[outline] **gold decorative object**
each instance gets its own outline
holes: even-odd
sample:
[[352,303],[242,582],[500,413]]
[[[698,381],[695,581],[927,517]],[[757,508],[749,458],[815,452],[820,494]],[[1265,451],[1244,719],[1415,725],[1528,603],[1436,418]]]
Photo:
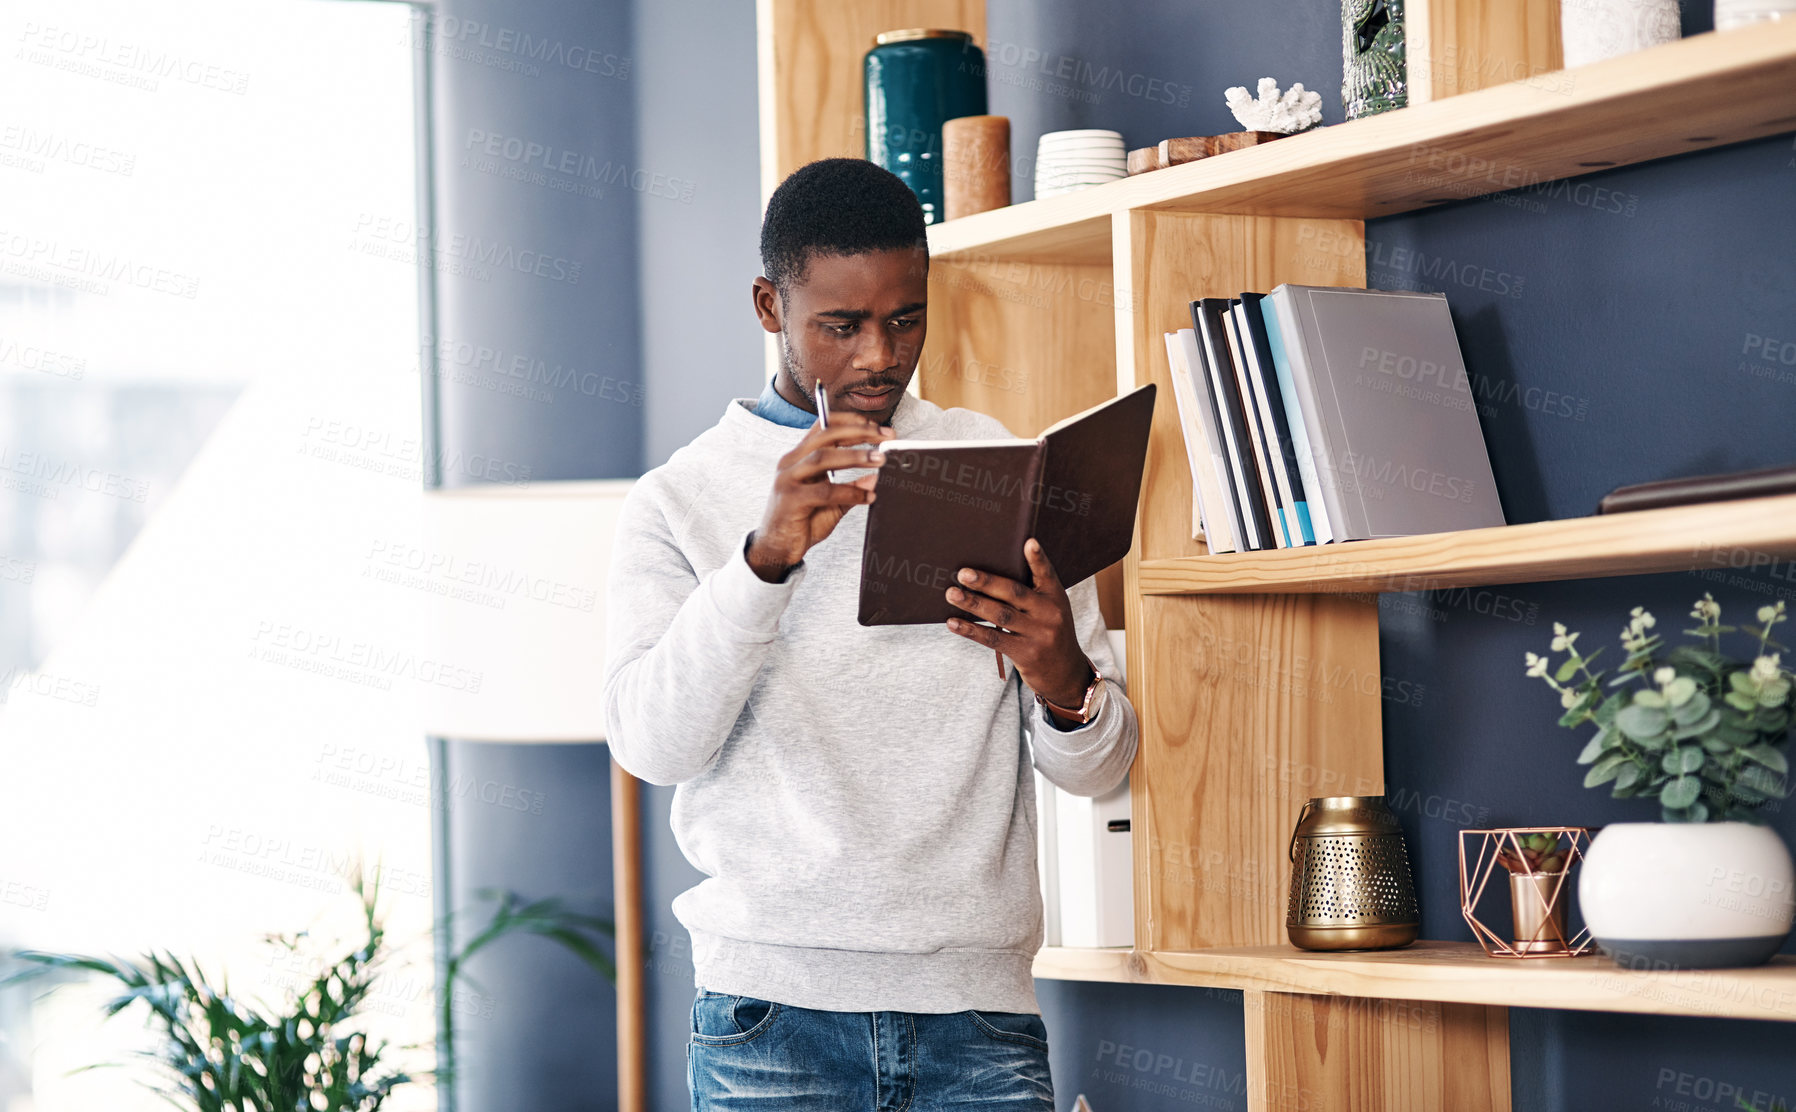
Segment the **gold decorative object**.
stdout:
[[[1592,833],[1589,828],[1562,826],[1461,831],[1459,846],[1459,884],[1462,915],[1489,956],[1516,958],[1573,957],[1589,953],[1594,945],[1587,928],[1568,936],[1565,913],[1574,895],[1570,874],[1589,846]],[[1509,875],[1514,940],[1506,939],[1479,918],[1477,911],[1498,871]]]
[[1302,809],[1288,849],[1292,867],[1286,926],[1291,943],[1303,949],[1333,951],[1401,948],[1415,941],[1419,931],[1419,912],[1401,826],[1381,795],[1311,798]]

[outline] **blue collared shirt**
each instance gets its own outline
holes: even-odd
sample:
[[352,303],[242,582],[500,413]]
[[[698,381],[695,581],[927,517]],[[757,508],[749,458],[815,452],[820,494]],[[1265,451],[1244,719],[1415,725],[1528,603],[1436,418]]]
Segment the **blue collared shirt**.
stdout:
[[754,410],[756,414],[777,424],[793,428],[807,429],[816,423],[816,415],[791,403],[775,390],[774,379],[770,378],[765,388],[756,403]]

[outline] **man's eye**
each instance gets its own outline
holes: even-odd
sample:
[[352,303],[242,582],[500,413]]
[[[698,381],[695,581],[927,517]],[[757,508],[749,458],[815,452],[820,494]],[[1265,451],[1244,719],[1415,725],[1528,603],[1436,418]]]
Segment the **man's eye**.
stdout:
[[916,326],[917,320],[915,317],[895,318],[891,323],[891,327],[898,330],[904,330]]
[[838,336],[851,336],[857,327],[856,323],[829,324],[823,326],[831,333]]

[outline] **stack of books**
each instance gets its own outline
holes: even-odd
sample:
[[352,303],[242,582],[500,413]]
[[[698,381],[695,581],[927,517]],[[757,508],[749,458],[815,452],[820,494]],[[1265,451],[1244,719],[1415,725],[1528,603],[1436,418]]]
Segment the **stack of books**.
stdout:
[[1445,296],[1438,294],[1284,285],[1266,295],[1245,292],[1237,298],[1203,298],[1190,303],[1193,327],[1164,335],[1192,475],[1194,532],[1212,552],[1248,551],[1505,525],[1471,390]]

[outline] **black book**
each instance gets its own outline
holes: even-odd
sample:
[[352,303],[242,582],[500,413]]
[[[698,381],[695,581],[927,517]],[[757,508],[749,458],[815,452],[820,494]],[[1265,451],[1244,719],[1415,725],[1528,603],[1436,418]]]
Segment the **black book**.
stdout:
[[1272,536],[1267,548],[1290,547],[1292,543],[1285,522],[1289,514],[1288,499],[1283,496],[1277,484],[1281,470],[1273,453],[1277,445],[1266,424],[1265,399],[1260,393],[1252,363],[1249,339],[1245,331],[1243,304],[1240,299],[1230,299],[1222,318],[1246,415],[1256,474],[1268,512]]
[[1203,298],[1190,304],[1225,440],[1231,480],[1244,523],[1249,548],[1257,550],[1278,547],[1273,537],[1270,515],[1259,483],[1250,439],[1251,429],[1236,378],[1231,348],[1221,318],[1230,308],[1229,299]]
[[1250,292],[1241,294],[1241,311],[1237,317],[1245,319],[1247,326],[1248,366],[1257,389],[1263,392],[1265,404],[1263,412],[1270,418],[1269,439],[1276,441],[1274,455],[1282,472],[1279,484],[1281,492],[1289,490],[1290,515],[1287,522],[1292,547],[1315,544],[1307,501],[1307,496],[1289,423],[1289,409],[1280,389],[1261,303],[1264,295]]

